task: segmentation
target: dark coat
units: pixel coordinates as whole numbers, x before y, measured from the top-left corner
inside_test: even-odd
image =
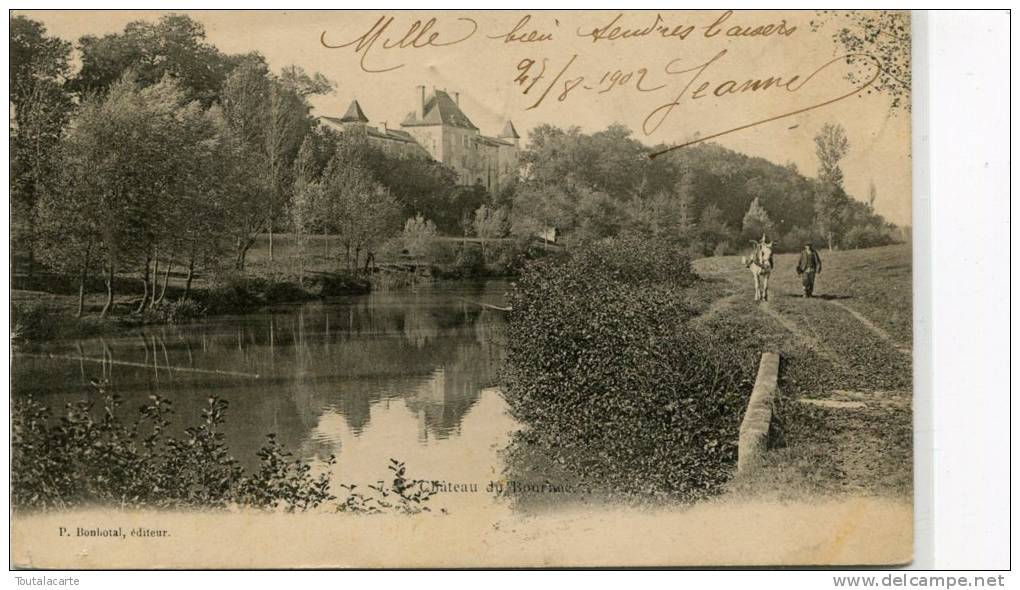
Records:
[[[821,272],[822,268],[822,265],[820,257],[817,251],[811,250],[810,252],[804,251],[801,252],[797,267],[798,274],[805,272],[807,269],[812,268],[817,272]]]

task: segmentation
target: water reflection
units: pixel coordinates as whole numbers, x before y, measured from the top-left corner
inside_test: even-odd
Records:
[[[389,456],[406,461],[418,477],[484,480],[499,471],[498,453],[514,426],[494,386],[502,351],[502,313],[481,308],[476,302],[502,305],[506,283],[491,283],[447,286],[409,292],[392,292],[273,309],[261,314],[219,318],[180,327],[150,327],[128,335],[52,344],[40,350],[16,355],[12,368],[14,395],[33,393],[55,405],[95,394],[91,381],[106,381],[132,411],[156,393],[172,400],[180,423],[195,423],[210,394],[230,401],[226,440],[236,457],[250,467],[267,433],[276,433],[279,441],[298,455],[314,459],[336,454],[342,480],[383,475]]]

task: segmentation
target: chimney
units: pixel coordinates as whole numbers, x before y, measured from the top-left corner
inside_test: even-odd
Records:
[[[454,92],[455,103],[459,106],[459,92]]]
[[[418,121],[424,121],[425,91],[425,85],[418,85],[417,87],[420,95],[416,110],[416,117]]]

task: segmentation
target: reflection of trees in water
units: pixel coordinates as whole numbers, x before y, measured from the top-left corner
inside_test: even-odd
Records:
[[[404,399],[407,409],[420,418],[423,436],[445,438],[458,431],[463,417],[478,399],[480,390],[494,381],[494,371],[502,350],[496,325],[503,320],[498,314],[467,302],[422,297],[420,301],[400,297],[372,296],[341,305],[311,304],[272,313],[209,320],[199,324],[150,328],[129,336],[81,341],[53,351],[69,357],[65,360],[18,358],[12,376],[16,393],[28,391],[51,398],[56,406],[91,394],[90,380],[108,380],[113,391],[125,397],[125,411],[133,412],[154,393],[172,400],[181,423],[193,423],[212,393],[230,401],[226,439],[240,459],[253,454],[269,432],[275,433],[286,448],[301,449],[327,408],[341,414],[356,435],[370,424],[372,405],[383,399]]]
[[[439,366],[428,379],[405,398],[406,407],[419,418],[419,439],[423,441],[428,439],[430,435],[437,438],[447,438],[452,434],[458,434],[463,417],[478,400],[481,390],[492,382],[495,376],[495,365],[490,363],[489,352],[484,347],[473,342],[459,344],[448,361]]]

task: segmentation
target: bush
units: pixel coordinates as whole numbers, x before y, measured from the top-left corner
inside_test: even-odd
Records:
[[[507,360],[502,376],[503,391],[513,416],[528,427],[517,437],[517,444],[538,445],[557,463],[564,464],[595,487],[693,500],[715,492],[728,477],[736,458],[738,427],[752,385],[756,352],[743,345],[743,334],[726,332],[707,335],[690,327],[688,320],[696,313],[685,290],[696,281],[687,258],[678,254],[679,244],[617,237],[594,245],[565,258],[545,260],[528,266],[511,295]]]
[[[16,344],[27,344],[61,338],[86,338],[100,334],[111,327],[98,317],[87,317],[77,318],[61,307],[43,302],[19,302],[11,304],[11,341]]]
[[[257,308],[262,305],[262,301],[257,297],[253,289],[252,280],[241,274],[225,274],[217,278],[205,292],[199,292],[195,294],[196,298],[200,298],[202,303],[210,314],[217,314],[238,313]]]
[[[851,227],[844,236],[842,241],[844,249],[852,249],[865,248],[889,245],[893,243],[894,241],[888,232],[879,227],[868,225],[861,225]]]
[[[185,300],[181,299],[170,302],[162,302],[153,306],[149,312],[157,321],[174,325],[187,323],[206,316],[206,308],[201,304],[191,299]]]
[[[337,274],[321,275],[314,279],[314,284],[318,294],[323,297],[337,296],[357,294],[366,294],[370,292],[371,288],[371,284],[367,278],[352,275],[348,273],[339,273]]]
[[[280,446],[273,434],[267,435],[265,445],[258,451],[259,465],[249,473],[229,454],[220,428],[226,419],[228,402],[211,396],[199,424],[185,429],[183,438],[167,436],[173,411],[171,401],[154,395],[134,421],[126,421],[119,415],[120,399],[100,390],[103,406],[96,409],[92,401],[68,404],[63,415],[56,419],[51,410],[30,397],[12,400],[11,498],[14,509],[37,509],[106,506],[143,508],[196,509],[247,507],[270,510],[306,511],[336,500],[331,491],[329,471],[313,477],[310,464],[295,458]],[[393,483],[369,487],[383,497],[350,496],[333,506],[338,511],[375,512],[390,510],[403,513],[427,511],[425,505],[432,495],[419,481],[406,479],[404,464],[392,459]],[[355,486],[341,485],[350,492]],[[326,467],[333,465],[331,456]]]
[[[216,282],[204,293],[196,294],[209,312],[214,314],[231,313],[241,313],[267,305],[303,301],[313,298],[367,293],[372,289],[368,279],[349,273],[331,273],[329,274],[317,274],[305,277],[303,282],[299,282],[297,276],[285,274],[275,274],[269,277],[234,275],[227,275]]]
[[[11,304],[11,339],[17,342],[23,341],[44,340],[55,337],[58,333],[62,322],[66,322],[68,318],[62,317],[59,311],[44,303],[33,303]]]
[[[272,438],[259,454],[263,464],[258,472],[248,475],[228,453],[219,429],[225,418],[227,402],[211,397],[200,424],[186,429],[184,438],[178,439],[166,436],[172,402],[158,396],[140,410],[138,419],[128,424],[119,417],[120,398],[104,394],[102,412],[95,412],[91,401],[68,404],[64,416],[55,421],[50,410],[33,399],[15,399],[12,410],[12,504],[18,508],[64,508],[99,505],[166,508],[221,508],[231,504],[265,507],[280,505],[293,509],[307,509],[332,498],[328,492],[328,477],[311,478],[305,465],[281,450]]]
[[[804,248],[805,244],[811,243],[817,248],[825,241],[811,230],[797,226],[793,228],[777,241],[777,251],[786,252],[797,252]]]
[[[584,272],[592,272],[609,282],[635,285],[660,284],[670,287],[682,287],[690,285],[696,277],[692,270],[686,244],[681,241],[631,234],[601,240],[577,251],[572,262],[565,265],[571,270],[580,269]]]

